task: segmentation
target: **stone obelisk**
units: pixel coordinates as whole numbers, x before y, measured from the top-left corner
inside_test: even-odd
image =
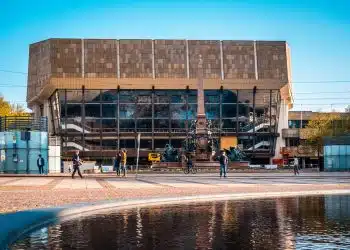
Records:
[[[205,111],[204,95],[203,72],[203,62],[202,57],[203,56],[199,55],[199,60],[198,64],[197,77],[198,81],[197,88],[197,112],[196,135],[197,140],[196,151],[196,161],[210,161],[210,154],[208,151],[208,134],[207,121]]]

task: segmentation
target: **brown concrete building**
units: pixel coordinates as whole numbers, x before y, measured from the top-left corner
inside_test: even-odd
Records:
[[[347,130],[345,129],[350,127],[350,113],[341,113],[337,112],[327,113],[323,112],[301,111],[290,111],[288,115],[288,128],[282,129],[282,138],[285,142],[285,146],[280,148],[281,153],[286,160],[293,161],[294,157],[301,159],[302,167],[318,167],[318,154],[317,149],[304,144],[306,139],[303,132],[306,128],[309,121],[313,119],[319,115],[325,115],[330,114],[337,115],[339,118],[334,121],[333,124],[334,136],[340,136],[335,132],[339,130],[342,132]],[[323,157],[323,152],[321,151],[319,156]]]
[[[279,158],[279,148],[284,145],[284,141],[277,138],[282,129],[288,126],[288,109],[292,104],[290,52],[287,43],[283,41],[230,41],[208,40],[88,39],[50,39],[29,45],[29,59],[27,101],[36,116],[49,116],[49,133],[62,137],[63,156],[76,148],[81,149],[87,157],[110,156],[117,148],[126,147],[132,155],[135,147],[135,132],[142,132],[141,147],[144,153],[161,150],[167,142],[179,148],[188,135],[191,123],[196,117],[196,100],[197,68],[199,55],[203,57],[204,82],[207,118],[221,131],[214,135],[219,144],[225,143],[238,144],[248,153],[254,157],[268,159],[274,156]]]

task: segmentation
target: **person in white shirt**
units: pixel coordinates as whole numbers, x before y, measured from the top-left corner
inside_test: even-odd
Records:
[[[299,166],[298,159],[296,156],[294,159],[294,174],[297,175],[298,174],[299,176]]]

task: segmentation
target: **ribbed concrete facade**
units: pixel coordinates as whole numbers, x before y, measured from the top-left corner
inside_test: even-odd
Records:
[[[28,101],[37,96],[44,86],[53,78],[74,78],[151,79],[196,79],[198,58],[202,54],[204,73],[204,78],[216,80],[220,86],[220,80],[232,80],[232,84],[237,80],[250,82],[254,80],[272,80],[280,83],[280,88],[290,81],[289,63],[289,48],[285,41],[236,41],[228,40],[224,41],[216,40],[168,40],[88,39],[50,39],[30,45],[29,54],[29,66],[28,89],[27,97]]]

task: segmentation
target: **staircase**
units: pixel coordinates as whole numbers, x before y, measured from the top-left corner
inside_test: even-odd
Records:
[[[270,143],[267,141],[262,141],[254,145],[254,148],[253,146],[247,149],[248,150],[258,149],[259,148],[263,146],[270,146]]]
[[[79,144],[75,142],[68,142],[66,143],[68,144],[64,143],[64,146],[67,145],[67,147],[72,147],[77,149],[81,151],[89,151],[91,150],[86,147],[85,148]]]
[[[83,127],[82,129],[81,124],[80,126],[76,124],[72,123],[69,123],[65,124],[61,124],[61,127],[64,131],[65,129],[70,130],[75,130],[79,132],[83,133],[83,132],[87,134],[91,133],[91,131],[86,129],[86,127],[83,131]]]
[[[242,126],[242,131],[251,133],[255,131],[256,132],[262,129],[263,128],[270,126],[270,123],[267,118],[266,120],[264,117],[260,117],[262,118],[257,118],[254,125],[252,122],[243,127]],[[271,125],[273,125],[272,123]],[[255,128],[254,126],[255,124]]]
[[[85,124],[84,127],[80,120],[77,120],[76,118],[74,119],[69,119],[66,124],[62,123],[61,126],[62,130],[69,129],[75,130],[82,133],[83,132],[87,134],[91,133],[92,132],[98,132],[99,130],[99,128],[93,128]]]

